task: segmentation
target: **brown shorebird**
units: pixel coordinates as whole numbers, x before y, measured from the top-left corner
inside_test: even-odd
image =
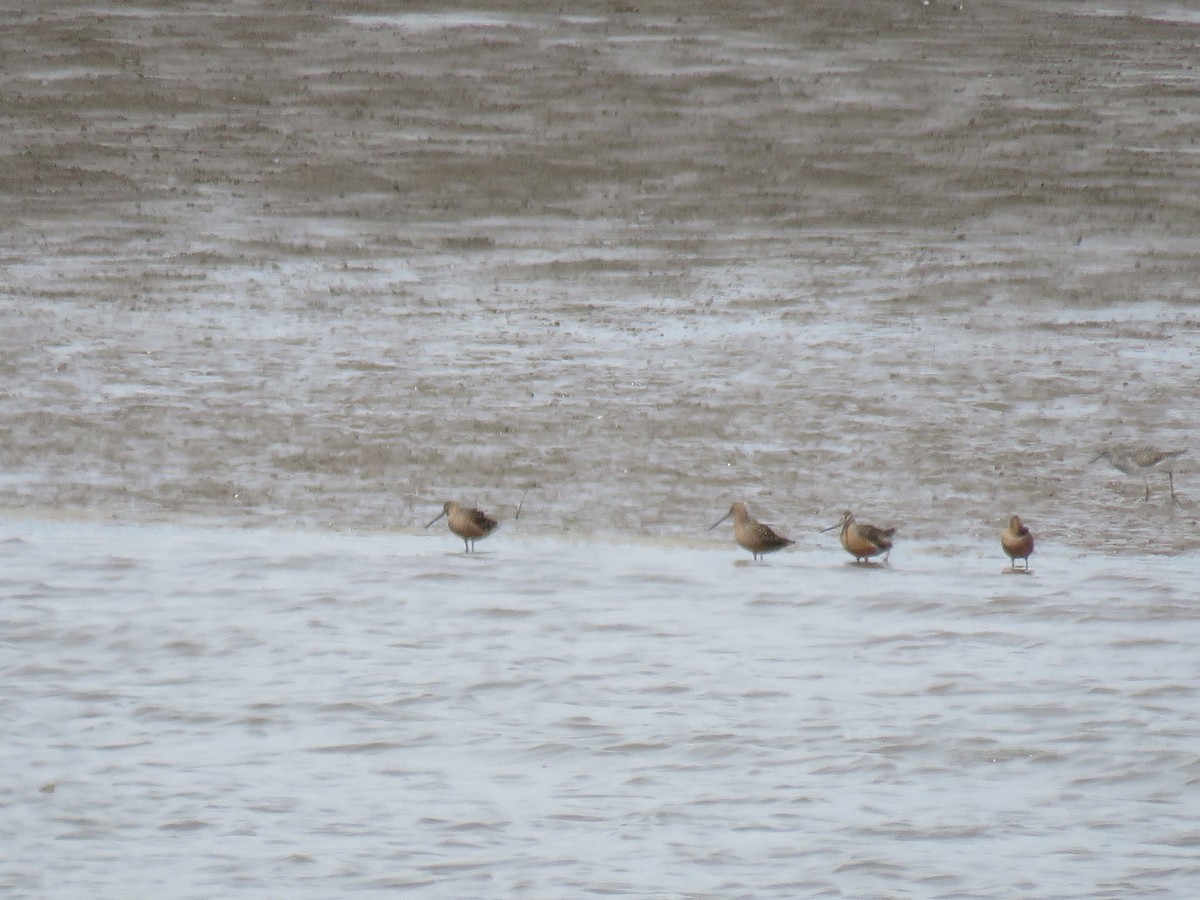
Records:
[[[1021,558],[1024,562],[1024,570],[1028,571],[1028,558],[1034,551],[1034,538],[1032,532],[1023,523],[1019,516],[1013,515],[1009,521],[1008,527],[1002,532],[1000,537],[1002,548],[1011,560],[1012,568],[1016,570],[1016,559]]]
[[[873,525],[856,523],[854,516],[850,511],[845,511],[840,522],[821,530],[823,533],[841,527],[840,539],[843,548],[855,558],[856,562],[862,563],[879,554],[885,554],[884,563],[889,560],[896,528],[882,529]]]
[[[451,532],[464,540],[465,552],[472,552],[476,540],[485,538],[499,526],[497,522],[478,509],[465,507],[455,501],[447,501],[443,507],[443,511],[427,524],[426,529],[445,516]]]
[[[734,534],[736,542],[742,547],[750,551],[755,559],[795,543],[794,541],[776,533],[771,527],[752,518],[743,502],[735,502],[726,514],[707,529],[711,531],[731,516],[734,520]]]
[[[1171,500],[1177,500],[1173,485],[1173,473],[1169,466],[1164,466],[1185,453],[1187,449],[1164,451],[1160,451],[1148,446],[1110,446],[1105,448],[1089,462],[1093,463],[1101,459],[1106,459],[1118,470],[1127,475],[1142,474],[1145,485],[1144,500],[1149,501],[1150,489],[1147,472],[1161,468],[1168,474]]]

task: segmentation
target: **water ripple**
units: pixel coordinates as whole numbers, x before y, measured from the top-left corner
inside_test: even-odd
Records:
[[[313,537],[321,565],[306,564],[304,535],[198,530],[162,549],[133,530],[42,523],[45,538],[12,545],[23,612],[6,620],[11,789],[0,798],[23,828],[0,828],[13,862],[0,877],[20,892],[48,841],[84,842],[96,852],[116,852],[134,835],[146,858],[175,859],[173,842],[183,833],[214,879],[337,885],[334,894],[380,886],[458,896],[530,885],[532,893],[645,893],[674,867],[696,879],[698,894],[887,894],[898,878],[923,895],[1006,896],[1019,885],[1061,884],[1059,860],[1110,860],[1108,884],[1176,885],[1190,877],[1197,838],[1184,797],[1200,783],[1193,675],[1200,639],[1176,613],[1192,601],[1196,572],[1175,561],[1176,580],[1137,575],[1137,560],[1043,561],[1018,601],[996,604],[996,573],[962,574],[952,558],[908,548],[911,570],[864,572],[795,548],[790,559],[806,576],[799,589],[782,566],[734,566],[711,549],[513,541],[486,563],[416,553],[424,536],[389,540]],[[96,558],[130,561],[76,571],[73,590],[37,592],[35,569],[61,566],[77,526]],[[225,870],[227,841],[272,833],[277,856]],[[364,839],[404,849],[381,863],[356,849]],[[374,577],[384,559],[405,569],[385,594]],[[329,852],[348,854],[340,872],[325,866]],[[248,563],[277,560],[242,580]],[[796,878],[797,860],[822,877]],[[187,570],[189,586],[181,593],[173,574]],[[281,872],[310,869],[311,883]]]

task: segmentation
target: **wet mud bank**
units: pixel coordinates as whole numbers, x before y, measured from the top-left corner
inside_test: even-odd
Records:
[[[1159,474],[1146,503],[1141,479],[1089,461],[1109,439],[1191,448],[1200,411],[1198,273],[1200,204],[1200,19],[1165,3],[1130,16],[1068,3],[758,5],[699,15],[690,4],[595,4],[572,16],[547,3],[397,10],[371,2],[313,6],[286,2],[215,8],[56,4],[7,14],[0,38],[2,328],[0,332],[0,504],[9,509],[360,529],[418,528],[450,497],[481,504],[503,520],[524,497],[523,528],[702,536],[734,498],[794,536],[833,523],[844,507],[932,541],[996,533],[1015,511],[1045,540],[1102,551],[1179,552],[1197,548],[1200,449],[1178,460],[1174,505]]]

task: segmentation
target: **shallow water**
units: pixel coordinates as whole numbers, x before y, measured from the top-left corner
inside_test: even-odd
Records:
[[[1200,646],[1196,560],[1045,553],[1035,557],[1032,575],[1006,575],[996,546],[900,545],[887,569],[848,565],[834,540],[814,539],[756,564],[725,542],[560,540],[504,528],[467,557],[447,532],[416,535],[324,534],[177,526],[131,526],[7,519],[0,549],[8,750],[0,816],[0,884],[10,896],[224,896],[232,892],[313,897],[410,889],[422,896],[577,896],[590,893],[679,896],[1187,896],[1199,881],[1200,720],[1196,716],[1195,662]]]

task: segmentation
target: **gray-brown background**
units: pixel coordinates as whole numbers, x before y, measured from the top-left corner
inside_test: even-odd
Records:
[[[738,497],[798,536],[834,521],[844,506],[936,541],[993,533],[1018,510],[1046,540],[1106,549],[1195,549],[1195,461],[1179,466],[1180,504],[1141,500],[1142,484],[1088,459],[1110,437],[1190,447],[1200,398],[1195,362],[1200,160],[1200,22],[1182,6],[1143,4],[1144,15],[1095,14],[1087,3],[887,3],[724,4],[702,13],[692,4],[494,4],[478,15],[457,7],[372,4],[15,5],[0,14],[0,305],[0,503],[11,509],[140,518],[214,516],[221,520],[376,529],[419,527],[449,495],[478,502],[507,518],[528,490],[522,524],[531,528],[697,535]]]

